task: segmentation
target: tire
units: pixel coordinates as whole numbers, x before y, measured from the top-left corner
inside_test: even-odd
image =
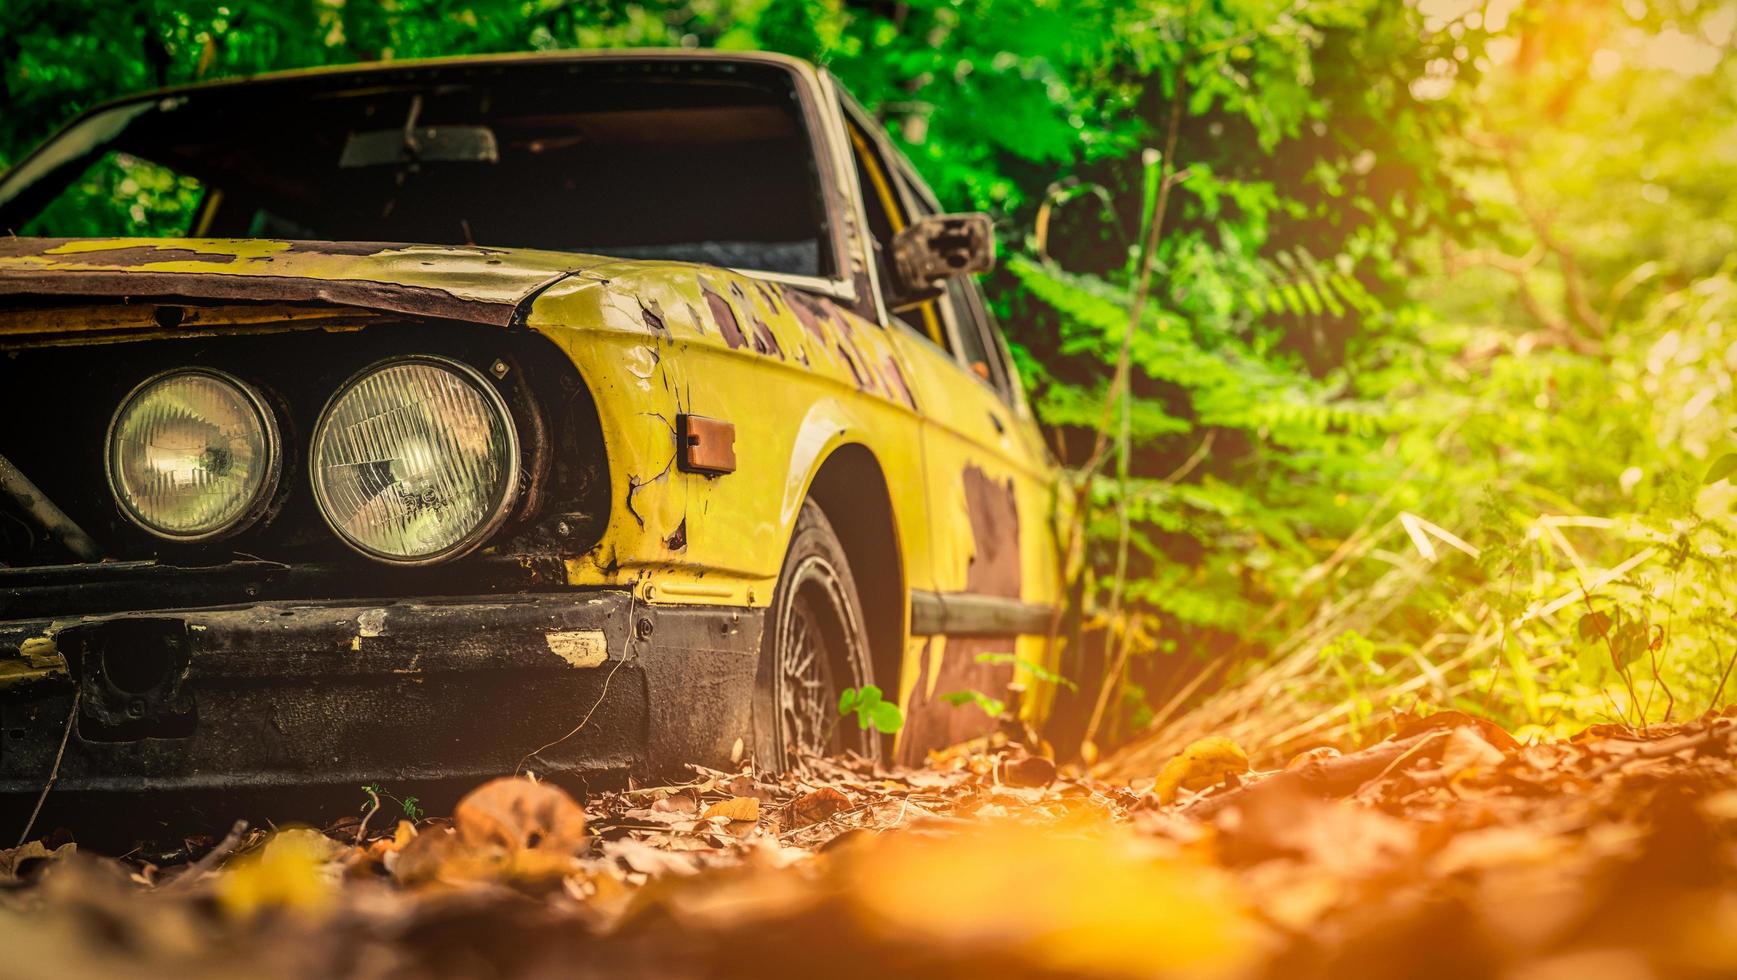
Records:
[[[843,549],[824,512],[812,501],[803,501],[766,619],[755,688],[754,719],[755,757],[761,768],[785,772],[795,760],[790,746],[809,752],[835,753],[850,749],[876,760],[881,759],[881,739],[875,732],[861,730],[853,719],[839,719],[837,705],[842,689],[875,683],[860,599]]]

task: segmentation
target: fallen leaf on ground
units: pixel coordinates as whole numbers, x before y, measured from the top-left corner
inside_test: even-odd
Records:
[[[1041,756],[1026,756],[1008,761],[1003,767],[1002,778],[1007,785],[1018,787],[1037,788],[1047,786],[1055,780],[1057,772],[1054,762]]]
[[[710,804],[702,814],[702,819],[711,819],[717,817],[723,817],[733,822],[753,822],[759,819],[759,800],[752,797],[736,796]]]
[[[1215,736],[1201,739],[1189,745],[1178,755],[1167,762],[1158,775],[1152,791],[1164,804],[1174,802],[1180,789],[1203,790],[1219,783],[1228,775],[1246,773],[1249,769],[1249,761],[1245,752],[1234,742],[1222,737]]]
[[[0,883],[15,882],[32,874],[42,862],[57,860],[77,852],[76,844],[69,842],[49,850],[41,840],[31,840],[17,847],[0,851]]]
[[[1285,765],[1285,770],[1292,771],[1299,769],[1311,763],[1339,757],[1342,753],[1336,748],[1329,746],[1319,746],[1299,753],[1292,757]]]
[[[819,823],[842,811],[849,809],[851,805],[849,798],[837,790],[830,787],[823,787],[795,799],[787,808],[787,829],[795,829]]]
[[[1490,743],[1484,740],[1474,727],[1459,727],[1453,729],[1443,750],[1440,765],[1442,772],[1450,778],[1464,772],[1493,768],[1500,765],[1506,756]]]
[[[542,850],[572,854],[584,849],[587,845],[585,812],[566,792],[547,783],[517,778],[501,778],[487,783],[470,793],[459,802],[454,812],[454,826],[461,840],[471,846],[497,846],[511,851]]]
[[[330,909],[336,898],[336,882],[325,866],[343,851],[343,847],[320,832],[308,829],[292,828],[275,833],[257,850],[241,857],[226,868],[217,883],[217,896],[224,909],[237,919],[250,920],[267,908],[281,908],[315,916]]]

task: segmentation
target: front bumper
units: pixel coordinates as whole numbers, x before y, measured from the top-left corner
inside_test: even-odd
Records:
[[[762,618],[760,610],[645,605],[623,591],[370,602],[272,602],[236,607],[141,612],[0,624],[0,650],[14,651],[13,664],[0,659],[0,802],[10,823],[29,808],[49,778],[69,715],[74,719],[51,797],[59,815],[101,799],[125,799],[144,809],[172,794],[223,795],[242,791],[327,786],[344,787],[352,810],[364,784],[377,783],[395,792],[424,783],[462,785],[513,772],[529,753],[560,739],[525,764],[540,775],[663,772],[687,762],[722,763],[738,737],[752,745],[750,707]]]

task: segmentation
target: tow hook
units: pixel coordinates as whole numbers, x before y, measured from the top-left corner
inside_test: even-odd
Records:
[[[137,617],[85,623],[61,630],[55,638],[81,690],[78,731],[85,741],[123,742],[149,738],[174,738],[192,735],[197,721],[194,697],[186,682],[191,661],[187,624],[182,619]]]

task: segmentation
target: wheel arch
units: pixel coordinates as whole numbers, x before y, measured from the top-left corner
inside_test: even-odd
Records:
[[[889,486],[879,461],[869,448],[857,442],[838,445],[822,461],[809,485],[807,496],[821,507],[843,547],[863,610],[876,684],[896,695],[904,654],[908,598],[904,560]]]

